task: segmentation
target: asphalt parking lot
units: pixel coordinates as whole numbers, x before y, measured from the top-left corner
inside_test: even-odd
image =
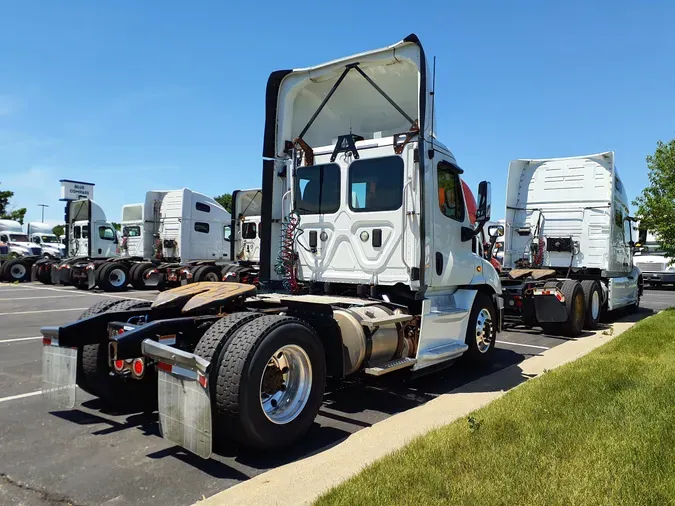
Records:
[[[304,440],[293,449],[271,455],[234,448],[209,460],[203,460],[167,443],[160,437],[156,413],[112,413],[103,411],[97,400],[79,392],[81,403],[72,410],[51,413],[41,399],[41,326],[62,324],[77,318],[85,309],[106,297],[153,299],[156,291],[130,291],[120,295],[84,292],[68,287],[49,287],[39,284],[26,283],[19,285],[0,284],[0,504],[78,505],[101,504],[115,505],[150,501],[168,505],[192,503],[272,468],[320,451],[339,442],[351,434],[393,415],[417,406],[470,381],[526,359],[564,342],[564,338],[548,336],[535,329],[513,328],[500,335],[493,365],[480,368],[458,364],[435,374],[412,381],[402,381],[400,377],[349,383],[327,393],[320,415]],[[675,305],[675,290],[647,290],[643,298],[641,311],[621,319],[636,319]]]

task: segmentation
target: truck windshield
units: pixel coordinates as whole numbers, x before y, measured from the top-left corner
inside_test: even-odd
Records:
[[[15,242],[29,242],[29,239],[27,235],[23,234],[10,234],[10,241]]]
[[[44,235],[41,236],[41,238],[42,242],[52,244],[59,244],[60,242],[56,236]]]
[[[340,206],[340,169],[338,165],[334,164],[318,165],[298,168],[295,180],[295,210],[300,214],[329,214],[337,212]]]
[[[638,255],[665,255],[665,251],[661,248],[663,247],[658,243],[646,243],[641,246],[635,254]]]

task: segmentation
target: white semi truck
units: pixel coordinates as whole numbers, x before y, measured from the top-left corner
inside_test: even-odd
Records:
[[[3,250],[8,250],[3,254],[4,259],[0,257],[0,281],[20,282],[29,280],[32,265],[41,258],[43,251],[40,245],[32,242],[28,235],[23,231],[23,227],[19,222],[12,220],[0,219],[0,244],[3,244]]]
[[[163,437],[205,458],[210,456],[213,444],[232,440],[265,450],[291,444],[309,429],[321,405],[327,377],[338,380],[360,374],[379,376],[397,371],[418,376],[449,365],[461,357],[489,361],[502,323],[501,281],[491,263],[474,252],[475,239],[490,216],[490,185],[482,181],[473,225],[459,176],[463,173],[451,151],[436,139],[432,130],[433,96],[424,49],[414,34],[391,46],[304,69],[272,72],[267,87],[260,217],[260,287],[238,283],[195,283],[162,292],[155,301],[107,301],[92,307],[77,322],[43,329],[44,395],[60,407],[72,407],[76,401],[76,384],[107,402],[127,400],[156,389]]]
[[[667,258],[662,248],[660,239],[653,233],[645,229],[640,229],[638,224],[637,229],[638,235],[635,247],[634,260],[635,264],[641,271],[645,283],[651,286],[658,287],[665,285],[675,285],[675,259]]]
[[[597,329],[602,313],[624,308],[638,307],[642,291],[642,274],[633,264],[631,231],[633,218],[629,215],[629,200],[615,165],[614,152],[605,152],[597,154],[564,158],[513,160],[509,167],[506,190],[504,271],[502,277],[506,312],[521,318],[526,325],[540,326],[547,332],[578,336],[585,329]]]
[[[53,227],[45,223],[37,222],[29,222],[26,228],[26,232],[32,242],[38,245],[42,248],[42,252],[43,256],[56,259],[60,259],[65,257],[65,245],[52,231]]]
[[[180,271],[187,271],[197,280],[221,280],[222,265],[229,262],[231,215],[211,197],[184,188],[179,190],[161,190],[147,192],[144,204],[125,205],[122,210],[122,231],[119,239],[113,225],[105,221],[105,216],[99,206],[91,201],[78,201],[69,204],[69,215],[65,218],[70,232],[69,247],[70,258],[58,264],[44,262],[37,264],[36,279],[47,279],[41,273],[52,267],[61,274],[58,278],[50,277],[51,282],[70,283],[87,290],[97,286],[105,291],[115,292],[126,290],[129,284],[138,289],[177,281],[171,277]],[[90,207],[92,211],[92,228],[79,221]],[[90,206],[80,211],[74,209],[83,202],[91,202]]]

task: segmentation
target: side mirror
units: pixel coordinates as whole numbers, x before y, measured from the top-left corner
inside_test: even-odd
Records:
[[[504,227],[501,225],[494,225],[488,227],[488,234],[489,236],[494,238],[498,237],[502,237],[504,234]]]
[[[491,183],[487,181],[483,181],[479,184],[478,195],[478,204],[476,212],[476,222],[483,223],[489,221],[491,214]]]

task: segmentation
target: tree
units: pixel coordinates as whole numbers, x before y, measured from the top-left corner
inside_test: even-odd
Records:
[[[118,231],[121,231],[121,224],[116,222],[112,222],[113,227]]]
[[[228,193],[224,193],[224,194],[214,197],[214,199],[230,213],[232,212],[231,208],[232,204],[232,195]]]
[[[14,192],[6,190],[0,192],[0,219],[8,219],[16,221],[23,224],[27,208],[22,208],[9,210],[9,203],[10,199],[14,196]]]
[[[637,206],[637,216],[640,220],[640,227],[645,228],[654,233],[660,240],[667,257],[675,257],[675,138],[666,144],[659,140],[654,155],[650,155],[646,159],[649,171],[649,184],[635,200],[632,205]]]
[[[53,227],[52,232],[55,235],[59,238],[60,238],[64,237],[65,233],[65,226],[63,225],[57,225]]]

